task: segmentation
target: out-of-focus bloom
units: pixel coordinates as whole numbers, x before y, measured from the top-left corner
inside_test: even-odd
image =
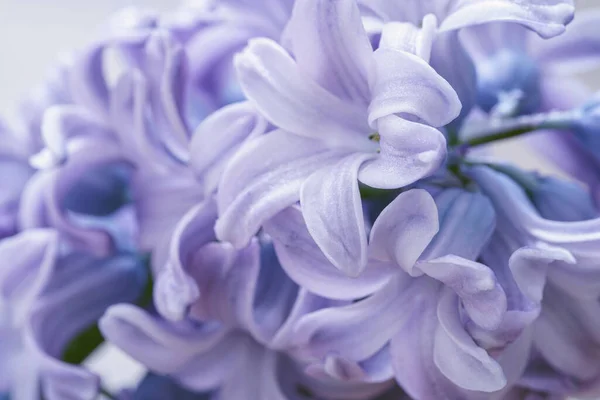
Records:
[[[449,82],[458,93],[463,106],[461,117],[465,117],[477,100],[476,76],[471,56],[466,53],[457,33],[462,29],[480,25],[484,30],[491,23],[503,22],[510,26],[510,30],[519,30],[525,27],[545,38],[554,37],[564,32],[566,24],[573,18],[574,10],[573,0],[561,0],[557,1],[539,0],[520,2],[509,0],[496,1],[492,0],[475,1],[465,0],[433,0],[425,3],[419,0],[402,1],[396,0],[360,0],[360,4],[366,9],[367,25],[374,35],[384,33],[396,38],[392,41],[382,38],[380,45],[422,46],[422,42],[432,41],[428,46],[431,51],[431,65]],[[493,48],[484,43],[483,50],[491,52]],[[498,68],[503,74],[504,68]],[[437,18],[439,28],[435,22]]]
[[[335,266],[350,275],[359,275],[364,269],[368,258],[358,181],[373,187],[388,189],[402,187],[434,172],[445,158],[445,138],[436,128],[451,122],[459,114],[460,104],[454,90],[422,59],[410,53],[389,48],[381,48],[374,52],[362,25],[360,12],[354,1],[337,0],[332,2],[311,0],[297,2],[288,32],[293,57],[275,42],[264,39],[255,40],[235,59],[241,86],[250,102],[278,129],[247,142],[234,157],[223,175],[217,196],[220,213],[216,228],[219,239],[231,241],[236,247],[243,247],[265,222],[299,200],[308,228],[318,245]]]
[[[159,274],[155,291],[155,301],[158,309],[167,319],[132,306],[120,305],[110,308],[99,324],[106,337],[156,373],[169,375],[183,385],[197,391],[216,390],[219,399],[261,398],[270,399],[299,399],[298,386],[305,387],[309,392],[321,394],[328,399],[367,399],[389,388],[390,383],[343,385],[330,378],[324,381],[311,378],[302,372],[303,364],[284,353],[290,349],[296,321],[304,314],[336,303],[312,294],[287,278],[267,238],[253,240],[246,249],[236,250],[229,244],[215,242],[212,230],[216,216],[214,204],[208,202],[193,209],[183,218],[174,234],[170,262]]]
[[[3,260],[11,260],[11,264],[5,264],[0,274],[0,286],[2,307],[6,314],[2,330],[12,330],[13,346],[20,346],[11,350],[18,353],[16,366],[22,363],[24,370],[11,369],[6,377],[10,391],[16,398],[35,399],[40,389],[47,400],[88,399],[98,394],[99,380],[97,376],[84,368],[61,361],[68,344],[73,338],[94,324],[110,304],[136,301],[146,284],[146,273],[143,264],[131,255],[119,255],[106,259],[98,259],[80,252],[66,252],[56,232],[49,230],[29,230],[0,242],[0,254]],[[2,363],[11,361],[3,357]]]

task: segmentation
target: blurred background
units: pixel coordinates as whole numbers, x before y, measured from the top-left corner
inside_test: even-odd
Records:
[[[177,5],[177,0],[112,0],[92,1],[70,0],[0,0],[0,114],[5,115],[11,112],[33,87],[42,83],[53,63],[60,54],[84,45],[98,36],[103,22],[114,12],[124,7],[133,5],[161,10],[166,10]],[[134,385],[145,372],[143,368],[133,360],[112,346],[103,346],[88,361],[89,367],[101,374],[108,390],[113,390]],[[505,154],[511,154],[511,158],[527,168],[541,168],[540,160],[533,157],[518,144],[508,142],[499,147],[498,151]],[[581,8],[600,7],[600,0],[576,0],[577,6]],[[593,87],[600,88],[600,74],[584,77]]]

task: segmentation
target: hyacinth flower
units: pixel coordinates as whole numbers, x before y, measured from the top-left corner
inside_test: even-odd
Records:
[[[485,30],[489,24],[495,25],[501,21],[512,29],[519,30],[524,27],[545,38],[554,37],[564,32],[565,26],[573,18],[574,10],[573,0],[561,0],[557,1],[539,0],[523,2],[507,0],[496,1],[492,0],[474,1],[466,0],[436,0],[425,2],[417,0],[404,1],[396,0],[360,0],[359,3],[364,10],[365,22],[376,44],[382,33],[396,39],[392,40],[381,37],[380,46],[401,46],[410,51],[417,50],[417,54],[423,50],[431,52],[431,64],[440,75],[450,82],[459,95],[463,107],[460,121],[467,116],[472,107],[477,103],[477,93],[476,74],[471,55],[466,52],[458,34],[462,29],[480,26]]]
[[[309,230],[318,245],[335,266],[350,275],[359,275],[366,266],[367,250],[358,182],[377,188],[388,189],[402,187],[434,172],[445,158],[445,138],[436,128],[447,124],[459,114],[460,104],[454,90],[422,59],[410,53],[391,49],[372,50],[356,3],[350,0],[327,2],[311,0],[296,3],[287,34],[294,57],[272,40],[256,39],[235,59],[240,83],[248,100],[278,129],[245,142],[225,170],[217,194],[220,216],[216,226],[217,236],[241,249],[268,219],[299,201]]]
[[[532,326],[531,339],[537,360],[531,361],[519,384],[538,391],[561,396],[583,394],[597,390],[600,373],[594,355],[600,344],[597,333],[599,309],[598,297],[599,277],[597,255],[597,236],[598,212],[589,193],[576,184],[554,180],[537,179],[522,173],[516,176],[521,185],[516,184],[508,175],[483,167],[476,167],[472,173],[478,183],[494,202],[504,222],[503,226],[498,226],[499,235],[504,235],[505,248],[525,244],[541,250],[549,249],[562,256],[543,269],[532,270],[528,272],[527,291],[536,295],[541,303],[541,312]],[[505,257],[507,250],[499,251],[494,239],[491,245],[496,248],[491,254],[484,252],[483,258],[492,266],[494,257]],[[529,270],[512,270],[513,275]],[[531,199],[527,198],[523,188],[527,189]]]
[[[105,259],[97,259],[87,254],[76,251],[67,251],[55,230],[33,229],[0,241],[0,253],[3,259],[13,261],[2,270],[0,282],[2,308],[8,312],[2,328],[4,341],[4,332],[11,332],[13,345],[19,347],[10,350],[19,354],[13,358],[2,358],[2,363],[9,363],[17,361],[15,365],[22,365],[25,370],[11,369],[8,378],[9,393],[17,398],[28,399],[39,398],[40,391],[47,400],[88,399],[98,395],[100,382],[95,374],[81,367],[62,361],[69,359],[68,345],[70,341],[93,324],[111,304],[136,301],[146,284],[146,272],[142,263],[134,256],[122,254]]]
[[[369,285],[368,269],[385,269],[388,281],[371,286],[372,293],[364,298],[365,292],[355,292],[356,301],[348,305],[318,310],[303,317],[298,322],[295,339],[299,354],[311,360],[311,371],[320,376],[333,376],[351,382],[381,382],[395,378],[408,395],[417,399],[450,398],[467,398],[481,392],[494,392],[502,389],[507,382],[501,365],[473,340],[467,329],[470,324],[488,330],[494,330],[501,324],[506,308],[506,296],[489,268],[474,261],[487,242],[494,228],[494,212],[490,202],[482,195],[457,189],[442,190],[435,194],[436,202],[425,190],[417,189],[400,194],[378,217],[371,230],[369,249],[372,258],[365,273],[365,286]],[[292,240],[280,243],[280,237],[274,235],[273,240],[282,263],[289,259],[287,254],[307,247]],[[341,278],[335,287],[334,279],[330,279],[332,292],[351,289]],[[329,365],[340,365],[344,375],[338,375],[340,368],[333,369]],[[468,227],[468,232],[456,234],[463,227]],[[304,282],[303,286],[312,291],[310,282]],[[306,262],[303,268],[315,268]]]
[[[162,316],[130,305],[118,305],[110,308],[100,321],[100,328],[108,339],[156,373],[170,376],[180,384],[197,392],[216,391],[214,398],[235,400],[241,398],[300,399],[302,391],[320,394],[329,399],[370,399],[392,386],[389,380],[381,383],[344,385],[332,379],[318,380],[304,374],[302,363],[291,358],[284,351],[290,347],[296,321],[303,315],[320,308],[330,306],[336,302],[312,294],[290,280],[281,268],[268,238],[256,239],[245,249],[235,250],[230,244],[215,242],[213,227],[216,217],[216,207],[211,201],[193,208],[181,221],[173,236],[169,263],[159,273],[155,289],[155,303]]]

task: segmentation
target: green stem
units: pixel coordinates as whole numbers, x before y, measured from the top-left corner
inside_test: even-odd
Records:
[[[496,120],[484,129],[477,131],[469,132],[468,136],[473,138],[458,143],[457,146],[461,151],[460,152],[464,154],[468,149],[502,140],[509,139],[539,130],[548,129],[557,129],[562,130],[572,128],[578,114],[573,111],[567,111],[565,112],[557,112],[543,113],[502,120]]]
[[[112,400],[116,400],[117,398],[111,393],[108,390],[101,386],[99,389],[99,393],[105,397]]]

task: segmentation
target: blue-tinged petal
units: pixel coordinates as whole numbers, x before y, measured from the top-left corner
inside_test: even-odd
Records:
[[[132,305],[121,304],[110,307],[99,322],[100,329],[107,339],[154,372],[175,377],[184,377],[187,382],[191,381],[190,376],[195,376],[193,388],[197,390],[210,390],[220,385],[229,375],[230,371],[243,355],[243,342],[238,340],[239,335],[215,324],[207,324],[201,325],[186,321],[174,323],[162,319]]]
[[[360,11],[354,1],[336,0],[324,2],[317,0],[296,2],[290,28],[288,32],[291,36],[293,53],[300,69],[309,75],[320,85],[339,97],[361,104],[366,107],[370,98],[368,83],[368,69],[370,65],[372,53],[372,48],[362,24]]]
[[[346,275],[333,266],[318,247],[308,232],[301,211],[298,207],[289,207],[266,223],[264,229],[272,238],[277,255],[282,267],[291,279],[312,292],[328,298],[347,300],[361,298],[371,294],[382,288],[392,276],[392,268],[385,265],[379,265],[369,266],[358,278],[353,278]]]
[[[417,263],[417,267],[427,275],[441,282],[452,290],[460,297],[461,303],[467,314],[476,324],[488,329],[493,329],[498,327],[502,320],[507,307],[507,303],[505,293],[496,280],[493,271],[485,265],[453,255],[448,255],[441,258]]]
[[[330,151],[319,141],[305,138],[282,131],[276,131],[248,141],[233,158],[223,174],[217,196],[220,217],[215,228],[219,239],[230,241],[236,248],[242,248],[266,221],[282,210],[295,203],[300,199],[300,189],[305,180],[316,171],[322,168],[328,168],[347,154],[337,151]]]
[[[423,254],[422,259],[442,257],[449,254],[472,260],[476,259],[487,244],[496,226],[496,218],[494,209],[489,199],[479,193],[470,192],[463,189],[449,188],[434,196],[439,214],[439,231],[433,239]]]
[[[534,55],[536,59],[545,69],[549,69],[558,73],[582,73],[597,68],[600,64],[600,38],[597,33],[597,27],[600,22],[600,12],[593,10],[582,10],[578,12],[573,21],[567,27],[566,32],[550,41],[537,40],[532,43]]]
[[[245,140],[261,135],[268,129],[268,123],[249,103],[245,102],[224,107],[207,117],[195,130],[190,145],[191,158],[190,162],[195,175],[204,184],[204,193],[207,195],[215,191],[226,165]]]
[[[501,367],[486,351],[477,345],[465,330],[461,319],[459,307],[459,298],[451,290],[445,289],[441,295],[437,310],[437,315],[440,322],[435,334],[434,351],[434,358],[435,364],[446,377],[459,387],[469,390],[487,392],[492,392],[502,389],[507,382]]]
[[[369,186],[382,189],[394,189],[406,186],[413,183],[422,178],[432,175],[446,159],[446,139],[440,131],[427,125],[415,122],[393,115],[389,115],[378,119],[377,124],[380,137],[379,152],[375,158],[364,163],[359,172],[359,180]]]
[[[415,189],[401,194],[389,205],[384,209],[375,222],[370,232],[369,249],[371,258],[386,262],[392,262],[403,270],[412,274],[414,265],[439,229],[437,209],[434,201],[430,194],[421,189]],[[413,272],[418,275],[419,271]]]
[[[460,114],[461,104],[455,91],[428,63],[419,57],[410,53],[386,48],[380,48],[374,54],[374,61],[370,77],[370,84],[372,99],[369,109],[369,123],[372,127],[377,128],[377,119],[394,114],[413,120],[421,121],[431,126],[438,127],[448,124]],[[419,92],[419,97],[413,94]]]
[[[322,168],[311,175],[304,183],[301,190],[300,201],[303,216],[308,230],[318,246],[335,267],[351,277],[357,277],[365,270],[367,262],[367,237],[358,182],[358,171],[363,163],[373,155],[357,153],[343,158],[338,162],[327,169]]]
[[[214,240],[214,233],[213,228],[216,217],[216,206],[213,200],[208,200],[190,209],[176,226],[171,239],[168,260],[166,266],[158,266],[158,274],[154,291],[154,302],[159,312],[166,318],[172,320],[182,320],[187,313],[189,306],[199,297],[199,290],[197,284],[187,269],[189,261],[197,251],[207,244]]]
[[[575,8],[572,0],[531,0],[527,2],[517,2],[509,0],[452,0],[445,17],[439,26],[442,31],[454,30],[469,26],[496,21],[514,22],[526,26],[545,38],[557,36],[565,31],[565,27],[573,18]]]
[[[18,231],[18,216],[21,196],[33,172],[32,168],[24,161],[0,156],[0,170],[3,176],[2,182],[0,182],[0,238],[11,236]]]
[[[599,217],[599,211],[595,204],[592,195],[580,184],[550,177],[539,178],[533,189],[530,187],[531,199],[540,215],[544,218],[555,221],[582,221]]]
[[[94,397],[98,392],[99,378],[92,373],[78,366],[67,364],[59,360],[70,339],[97,321],[109,305],[121,302],[131,302],[137,299],[145,285],[146,275],[143,265],[135,258],[128,256],[118,256],[112,259],[96,260],[75,253],[58,261],[54,274],[49,278],[44,291],[34,306],[29,322],[25,329],[26,347],[36,359],[39,364],[42,388],[45,398],[50,400],[77,399],[85,400]]]
[[[252,40],[247,48],[236,56],[235,62],[242,88],[248,98],[267,119],[283,130],[307,137],[315,138],[342,146],[353,146],[364,147],[369,132],[365,107],[344,101],[333,95],[313,81],[308,74],[303,73],[291,57],[281,47],[271,40],[261,38]]]

